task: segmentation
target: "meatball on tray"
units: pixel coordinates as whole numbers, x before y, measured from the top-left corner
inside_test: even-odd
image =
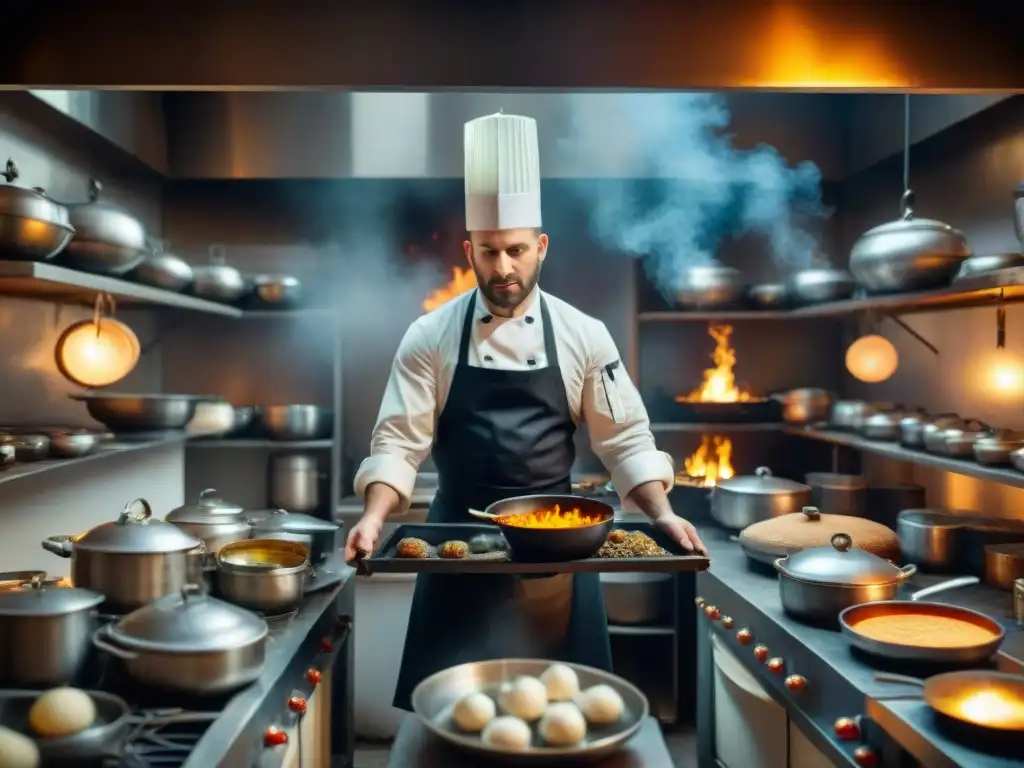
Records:
[[[650,523],[615,522],[605,542],[594,556],[583,559],[560,561],[522,561],[517,558],[497,526],[488,524],[402,524],[379,546],[373,555],[360,562],[364,573],[524,574],[540,574],[598,572],[661,572],[670,573],[706,570],[709,565],[708,557],[686,552]]]

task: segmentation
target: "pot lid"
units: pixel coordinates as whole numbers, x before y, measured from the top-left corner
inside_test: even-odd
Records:
[[[76,236],[82,239],[94,239],[121,243],[128,247],[142,248],[146,242],[146,234],[141,222],[121,209],[100,200],[103,185],[97,180],[93,178],[90,182],[89,202],[73,204],[68,207],[70,220],[76,231]]]
[[[20,175],[16,164],[9,158],[5,170],[0,174],[9,184],[0,186],[0,215],[19,217],[35,220],[62,227],[71,230],[68,211],[66,207],[50,199],[41,188],[31,189],[18,186],[13,183]]]
[[[183,552],[203,545],[201,541],[187,534],[175,525],[153,518],[151,507],[145,499],[137,499],[127,504],[117,520],[99,525],[74,542],[75,549],[110,553],[143,554]]]
[[[199,585],[191,584],[184,587],[180,593],[165,596],[123,617],[110,631],[120,645],[134,649],[183,652],[230,650],[248,645],[265,638],[269,630],[265,620],[255,613],[209,596]]]
[[[340,527],[335,523],[304,514],[295,514],[289,513],[284,510],[270,510],[270,514],[263,518],[254,520],[255,527],[260,531],[269,531],[299,534],[308,534],[319,532],[337,531]]]
[[[970,515],[970,512],[926,509],[912,509],[901,511],[898,516],[898,524],[918,528],[936,528],[955,529],[964,527],[965,521],[957,515]]]
[[[718,489],[745,494],[760,494],[767,495],[801,493],[810,491],[809,486],[801,483],[783,478],[774,477],[768,467],[757,467],[754,475],[738,476],[720,481],[717,486]]]
[[[44,582],[44,576],[36,576],[30,583],[21,588],[0,591],[0,616],[58,616],[94,608],[104,601],[104,595],[88,590],[79,588],[64,588],[47,586]]]
[[[195,503],[182,505],[168,513],[164,520],[171,522],[204,522],[199,517],[209,517],[219,515],[236,515],[243,512],[244,508],[233,503],[223,500],[215,489],[209,488],[202,491]]]
[[[831,546],[810,548],[791,555],[781,562],[786,574],[802,581],[824,584],[865,586],[891,582],[902,577],[902,572],[890,562],[867,551],[854,548],[852,538],[843,532],[832,535]]]

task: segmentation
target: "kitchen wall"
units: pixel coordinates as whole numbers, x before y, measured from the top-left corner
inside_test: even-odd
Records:
[[[47,535],[78,533],[96,524],[113,519],[132,498],[145,496],[157,510],[165,511],[180,503],[183,467],[182,448],[166,447],[50,471],[12,483],[0,483],[0,570],[44,568],[57,575],[66,575],[69,562],[43,552],[38,542]],[[15,160],[21,174],[17,184],[43,188],[58,201],[86,201],[89,178],[96,175],[104,184],[103,196],[134,213],[157,233],[160,226],[160,180],[123,159],[69,140],[65,127],[36,119],[37,115],[4,93],[0,113],[0,161]],[[0,379],[3,383],[0,405],[0,424],[94,425],[82,406],[66,397],[76,389],[59,375],[53,361],[53,346],[64,326],[91,315],[92,309],[4,297],[0,299]],[[144,355],[137,370],[122,385],[124,391],[159,391],[160,382],[160,354],[151,352]],[[137,331],[144,345],[155,339],[160,327],[158,318],[147,312],[123,312],[117,314]]]
[[[862,384],[846,374],[842,388],[846,395],[898,402],[936,412],[956,412],[997,426],[1024,429],[1024,304],[1006,308],[1006,350],[996,351],[995,308],[949,311],[907,316],[904,321],[941,350],[937,357],[890,321],[882,321],[881,331],[897,346],[901,367],[889,381],[875,385]],[[1013,97],[917,145],[911,153],[910,183],[916,194],[918,216],[941,220],[963,230],[977,254],[1019,251],[1023,246],[1016,239],[1012,223],[1013,190],[1024,181],[1024,99]],[[846,255],[860,231],[897,217],[902,186],[902,160],[895,156],[859,174],[844,185],[841,192],[840,239]],[[1024,519],[1024,491],[876,459],[871,462],[872,470],[893,477],[916,478],[930,489],[929,503]],[[1019,373],[1009,386],[997,387],[997,371],[1009,366]],[[902,96],[889,96],[896,104],[902,102]]]

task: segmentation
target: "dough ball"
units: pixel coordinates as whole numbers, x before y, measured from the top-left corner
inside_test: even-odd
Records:
[[[621,717],[624,710],[624,703],[619,693],[609,685],[598,684],[582,692],[579,701],[580,708],[587,722],[592,725],[601,726],[615,724]]]
[[[96,707],[91,697],[83,691],[73,688],[57,688],[44,693],[36,699],[29,711],[29,725],[35,733],[44,737],[60,737],[77,733],[91,726],[96,718]]]
[[[460,729],[466,732],[473,733],[479,732],[496,716],[496,707],[494,701],[487,695],[481,692],[475,692],[464,696],[455,703],[452,715],[454,720]]]
[[[567,702],[558,702],[550,705],[541,719],[539,725],[539,733],[544,742],[552,746],[564,747],[578,744],[585,737],[587,728],[585,718],[575,704]]]
[[[518,678],[502,687],[498,700],[498,705],[503,714],[509,715],[530,722],[535,721],[543,715],[548,703],[547,690],[544,684],[538,678],[525,676]]]
[[[438,556],[444,559],[465,559],[469,554],[469,546],[466,542],[455,540],[444,542],[438,546]]]
[[[7,768],[38,768],[41,762],[40,753],[34,741],[28,737],[14,730],[0,726],[0,766]]]
[[[553,664],[545,670],[540,677],[546,688],[548,700],[554,702],[573,701],[579,693],[579,678],[573,669],[563,664]]]
[[[512,751],[526,751],[531,745],[532,736],[529,726],[523,720],[510,716],[499,716],[491,721],[484,729],[482,735],[482,742],[490,746]]]
[[[407,559],[423,559],[429,557],[429,551],[427,543],[421,539],[415,538],[404,538],[397,543],[396,552],[397,557]]]

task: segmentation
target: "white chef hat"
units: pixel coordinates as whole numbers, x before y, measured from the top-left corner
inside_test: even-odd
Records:
[[[464,133],[466,218],[466,230],[475,231],[541,227],[540,172],[537,124],[533,118],[499,113],[475,119],[465,124]]]

